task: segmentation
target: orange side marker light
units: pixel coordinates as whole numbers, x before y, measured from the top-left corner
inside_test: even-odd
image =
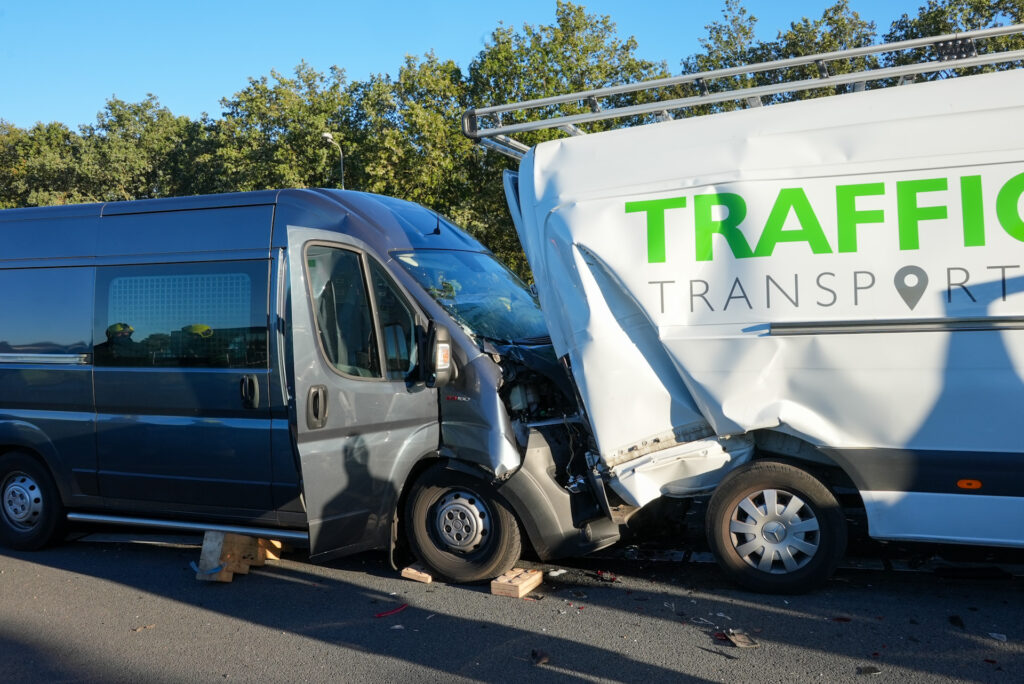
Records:
[[[982,488],[982,484],[981,481],[974,479],[962,479],[957,482],[957,487],[961,489],[968,490],[978,490]]]

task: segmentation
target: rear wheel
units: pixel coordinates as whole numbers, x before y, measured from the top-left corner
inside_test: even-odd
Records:
[[[521,552],[521,538],[518,523],[507,505],[488,483],[459,472],[433,467],[421,474],[412,487],[405,508],[405,530],[414,554],[436,575],[456,583],[474,582],[493,578],[505,572],[515,564]]]
[[[15,452],[0,455],[0,542],[9,547],[22,550],[33,550],[41,548],[52,542],[61,531],[64,523],[64,510],[57,490],[48,471],[37,461],[26,454]]]
[[[728,475],[716,489],[707,509],[706,530],[709,544],[721,568],[737,583],[754,591],[770,593],[803,593],[819,585],[831,575],[845,551],[847,532],[842,510],[830,490],[812,475],[791,465],[774,461],[757,461]]]

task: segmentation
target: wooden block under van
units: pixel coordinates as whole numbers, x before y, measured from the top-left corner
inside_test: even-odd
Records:
[[[404,568],[401,572],[401,576],[409,579],[428,584],[432,582],[432,576],[426,572],[421,564],[415,564]]]
[[[521,598],[540,585],[543,579],[543,573],[538,570],[525,570],[521,568],[514,568],[491,582],[491,593],[495,595]]]
[[[275,540],[260,538],[258,541],[263,560],[280,560],[282,556],[287,550],[283,542]]]
[[[221,559],[224,542],[225,532],[208,531],[205,533],[198,566],[192,565],[196,570],[196,579],[202,581],[231,582],[233,578],[233,573]]]
[[[262,565],[263,561],[261,557],[257,538],[231,533],[225,533],[220,559],[226,565],[226,569],[236,574],[248,574],[250,565]]]
[[[203,581],[232,582],[234,574],[247,574],[251,565],[264,565],[264,555],[258,540],[253,537],[230,533],[207,531],[204,536],[199,563],[196,567],[196,579]]]

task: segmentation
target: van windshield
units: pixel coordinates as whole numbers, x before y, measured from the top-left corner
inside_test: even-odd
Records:
[[[394,253],[395,258],[448,313],[475,336],[505,342],[516,342],[547,339],[548,332],[538,301],[520,279],[488,253],[447,250],[419,250],[412,252]]]

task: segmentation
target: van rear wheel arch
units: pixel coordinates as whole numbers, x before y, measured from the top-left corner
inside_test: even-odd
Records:
[[[60,494],[50,470],[42,460],[32,453],[20,450],[10,450],[0,454],[0,542],[9,547],[20,550],[38,550],[56,541],[63,532],[66,522],[64,506]]]

